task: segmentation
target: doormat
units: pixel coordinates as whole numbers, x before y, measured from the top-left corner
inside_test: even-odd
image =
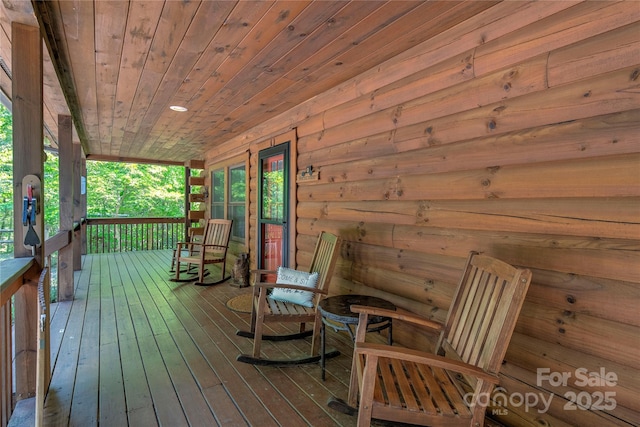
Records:
[[[230,310],[243,313],[251,313],[252,309],[252,293],[242,294],[234,297],[227,301],[226,305]]]

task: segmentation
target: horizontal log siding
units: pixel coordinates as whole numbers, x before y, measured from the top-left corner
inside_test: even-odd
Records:
[[[312,164],[320,179],[298,184],[297,257],[299,265],[308,265],[317,234],[325,229],[345,239],[330,293],[363,293],[383,297],[403,308],[443,321],[468,250],[479,250],[533,270],[533,281],[506,358],[501,385],[510,393],[555,393],[548,412],[513,404],[493,415],[507,425],[631,425],[640,420],[640,380],[637,369],[640,346],[640,182],[640,10],[636,2],[507,2],[496,5],[377,67],[211,150],[206,157],[212,161],[242,148],[251,150],[251,248],[255,247],[256,158],[259,150],[269,146],[272,137],[294,127],[298,133],[298,171]],[[567,410],[564,393],[614,391],[616,407],[609,410]],[[576,386],[575,369],[600,370],[617,374],[618,384],[612,387]],[[572,373],[568,385],[555,387],[536,379],[537,368]],[[430,337],[419,331],[397,327],[393,329],[396,341],[426,346]]]

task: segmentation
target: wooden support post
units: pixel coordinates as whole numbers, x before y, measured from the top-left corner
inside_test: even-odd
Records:
[[[72,171],[73,207],[73,222],[77,224],[81,221],[83,212],[82,203],[83,197],[81,193],[82,191],[83,164],[82,159],[82,149],[80,144],[73,143],[72,146]],[[77,271],[81,270],[81,256],[84,252],[83,247],[83,226],[80,226],[73,234],[73,271]]]
[[[73,230],[74,210],[75,201],[73,184],[74,180],[73,173],[75,172],[74,163],[74,151],[72,139],[72,118],[68,115],[58,115],[58,122],[59,169],[59,196],[60,230]],[[73,299],[74,291],[74,248],[73,243],[61,249],[58,256],[58,301],[68,301]],[[72,232],[72,241],[75,236]]]
[[[81,176],[83,185],[81,187],[79,208],[80,206],[80,216],[83,220],[87,218],[87,172],[86,157],[82,151],[82,147],[80,155],[81,161]],[[81,227],[82,249],[82,254],[86,254],[87,239],[86,236],[86,223]]]
[[[41,269],[36,264],[24,275],[24,283],[14,297],[15,323],[15,367],[16,401],[35,396],[36,388],[37,355],[38,339],[38,282]]]
[[[14,195],[14,258],[32,256],[32,251],[22,245],[25,235],[22,228],[23,200],[22,181],[25,176],[34,175],[43,181],[43,96],[42,92],[43,78],[43,62],[42,43],[39,28],[12,22],[12,37],[14,44],[12,48],[13,76],[12,84],[13,98],[12,108],[13,120],[13,173]],[[35,257],[39,264],[43,266],[43,244],[36,250]],[[38,236],[44,236],[44,228],[41,221],[33,226],[41,231]],[[42,200],[38,200],[38,210],[44,210]]]
[[[184,197],[185,203],[184,207],[185,211],[185,217],[184,232],[185,240],[187,240],[189,235],[189,229],[192,225],[192,221],[189,218],[189,212],[191,204],[189,200],[190,188],[190,184],[191,168],[185,166],[185,199]]]
[[[39,28],[12,21],[12,72],[13,155],[14,215],[14,258],[34,256],[38,264],[24,276],[28,281],[15,296],[15,365],[16,399],[21,400],[35,395],[36,387],[37,318],[37,289],[38,277],[44,263],[44,228],[43,221],[38,221],[33,226],[41,237],[41,244],[30,250],[22,244],[26,234],[23,230],[23,178],[28,175],[34,175],[43,181],[43,63],[42,40]],[[44,215],[43,190],[42,185],[37,208]]]

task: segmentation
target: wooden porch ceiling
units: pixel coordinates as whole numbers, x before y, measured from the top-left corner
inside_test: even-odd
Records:
[[[492,6],[495,2],[409,1],[130,1],[47,1],[3,0],[1,21],[3,32],[2,58],[10,71],[10,24],[12,20],[40,24],[52,62],[45,65],[45,94],[47,125],[55,139],[57,114],[71,111],[77,132],[88,158],[167,160],[180,162],[201,158],[206,150],[235,136],[435,36],[445,30]],[[185,106],[189,111],[180,114],[168,108],[173,105]],[[63,90],[56,87],[55,67]]]

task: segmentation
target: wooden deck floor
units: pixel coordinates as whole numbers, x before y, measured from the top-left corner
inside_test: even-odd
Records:
[[[169,282],[170,251],[149,251],[85,256],[82,270],[76,273],[76,296],[74,301],[54,304],[52,308],[52,380],[45,406],[45,426],[172,426],[350,426],[355,425],[355,419],[332,410],[325,405],[331,395],[346,398],[352,347],[346,335],[328,331],[328,345],[339,349],[342,355],[327,362],[327,379],[322,382],[318,364],[281,368],[252,366],[235,361],[238,354],[250,352],[252,341],[235,335],[236,329],[248,329],[249,315],[232,311],[225,306],[227,299],[249,290],[236,288],[226,283],[210,287]],[[279,357],[308,351],[309,343],[305,341],[296,343],[264,343],[264,350],[269,356]]]

